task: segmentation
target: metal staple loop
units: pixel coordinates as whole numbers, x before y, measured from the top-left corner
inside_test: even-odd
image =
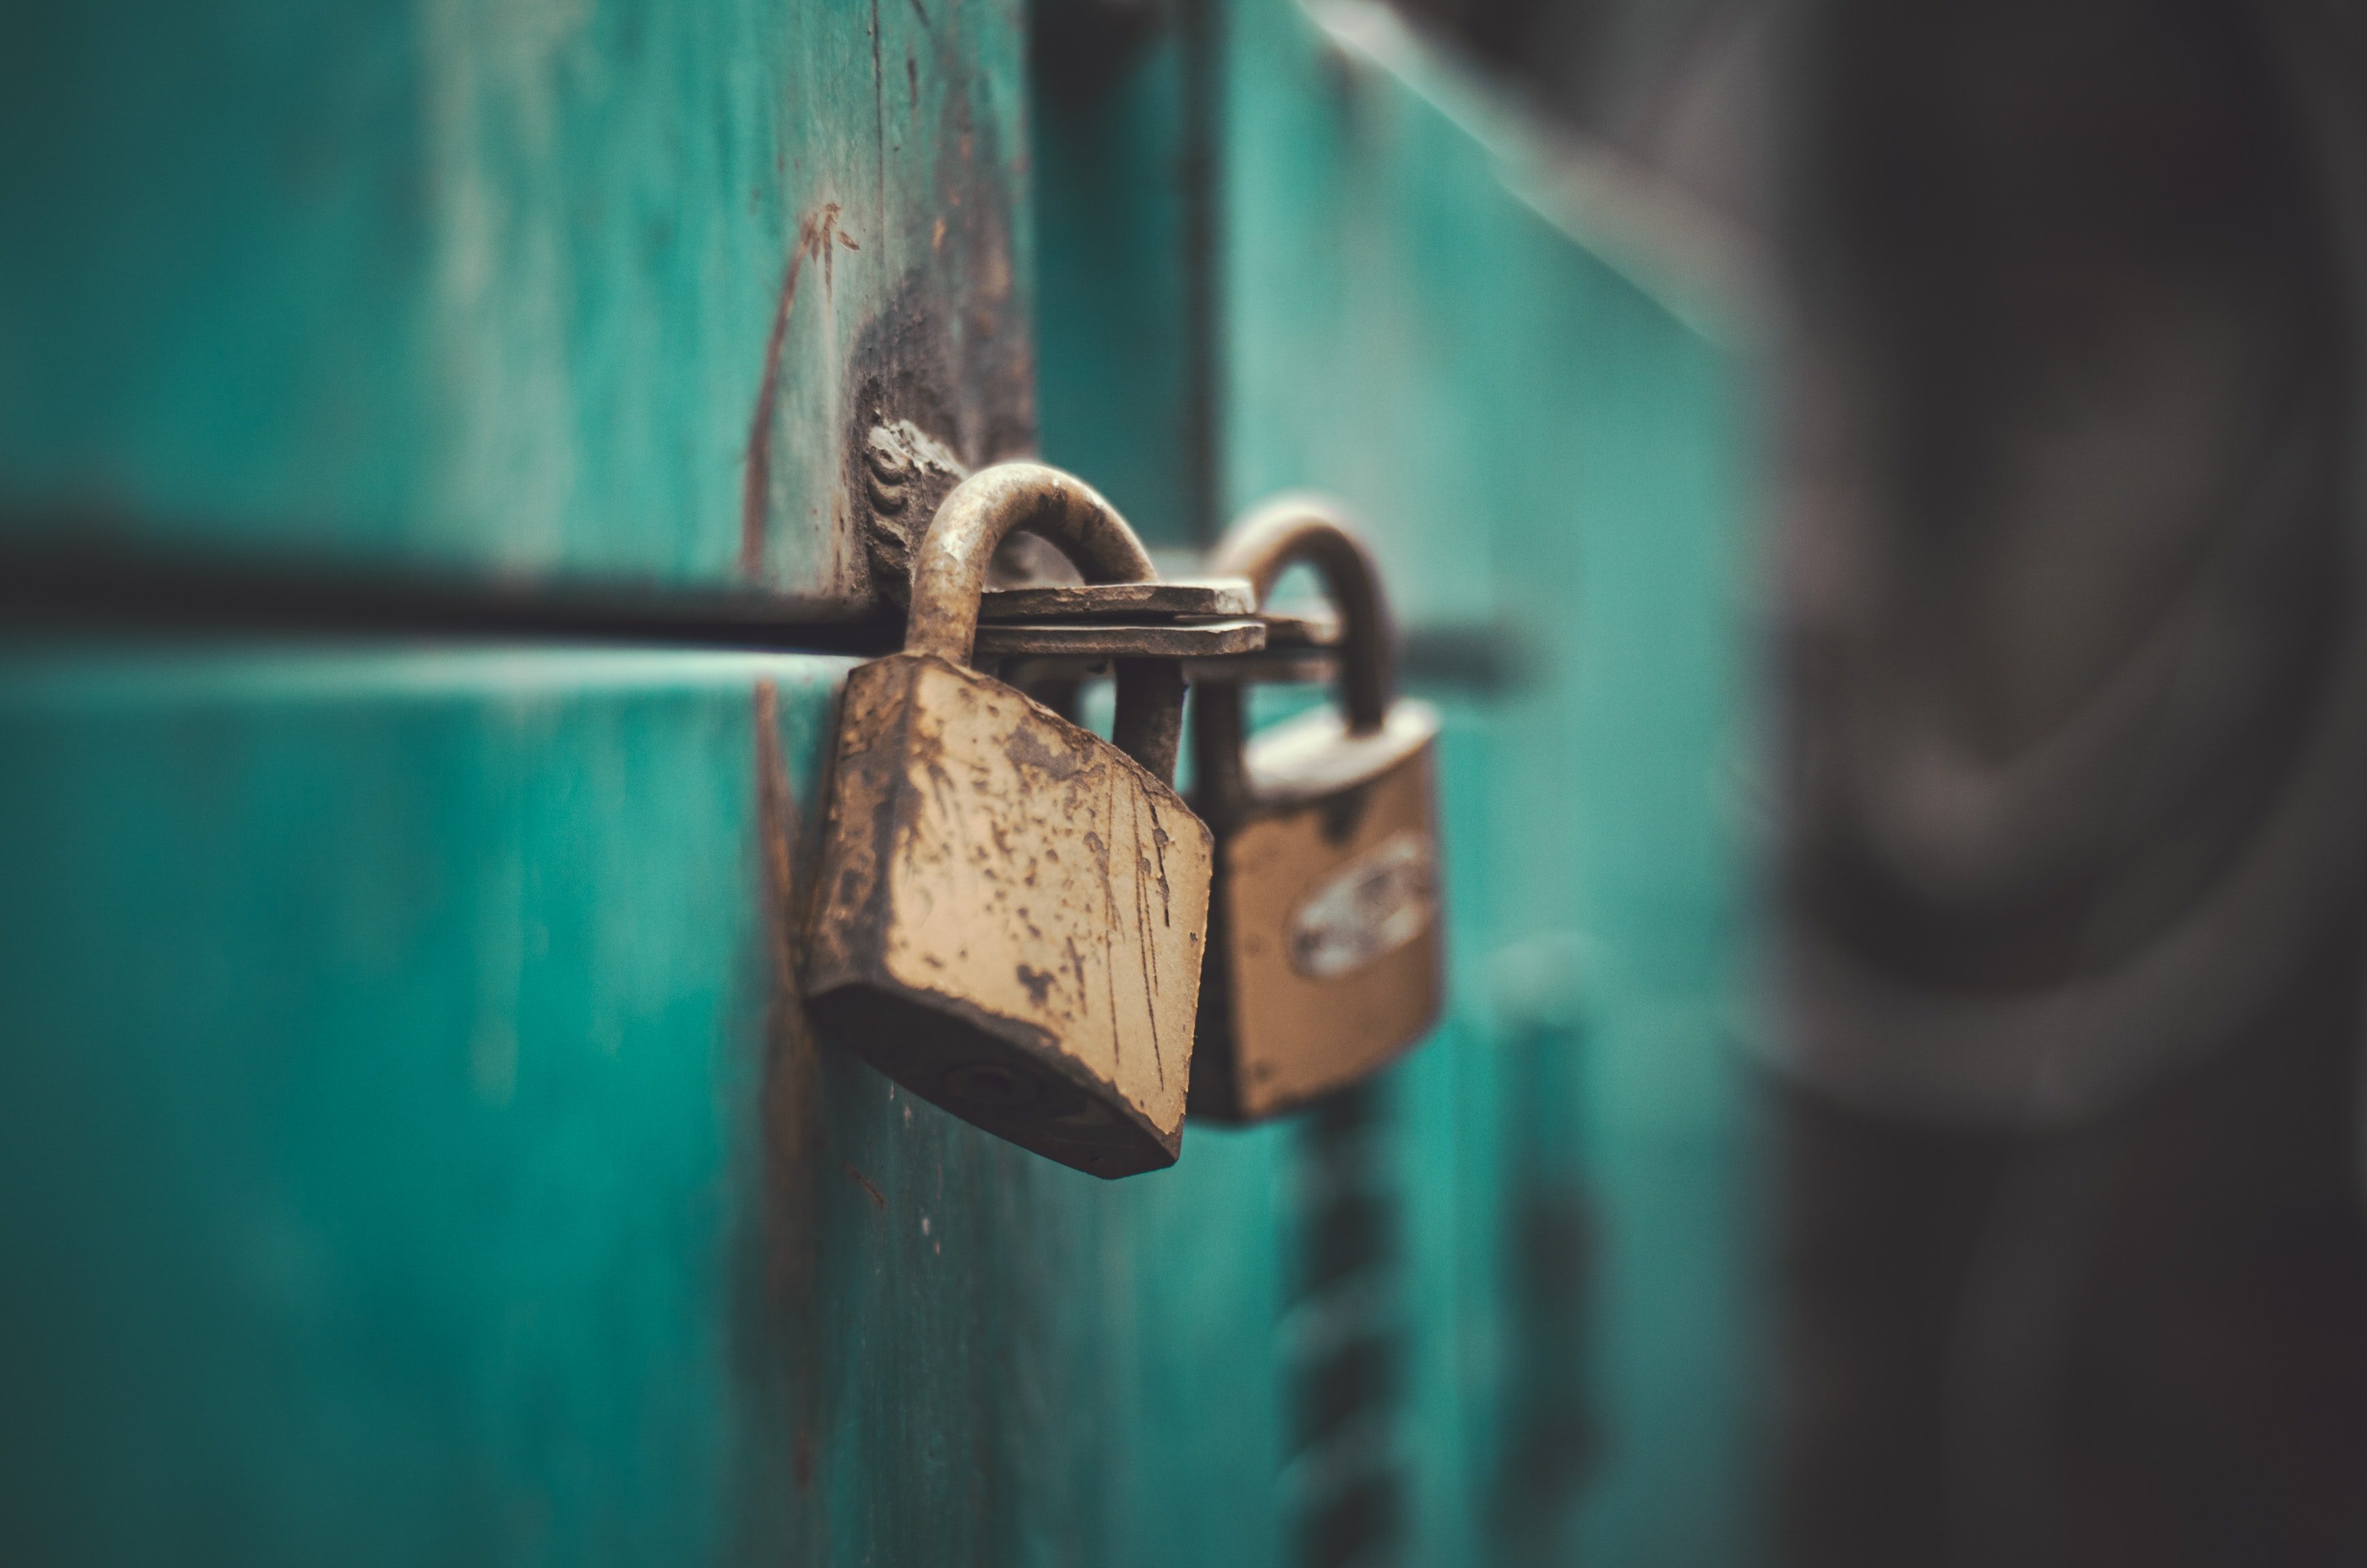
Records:
[[[1209,568],[1215,573],[1249,578],[1263,607],[1285,567],[1303,562],[1316,568],[1342,622],[1340,659],[1341,699],[1351,731],[1361,734],[1377,732],[1386,722],[1393,683],[1391,637],[1372,555],[1332,502],[1316,494],[1292,493],[1272,498],[1238,522],[1220,546]]]
[[[1026,461],[989,466],[964,481],[945,498],[915,555],[904,651],[967,664],[971,656],[989,563],[1004,538],[1018,528],[1033,532],[1059,547],[1091,582],[1155,581],[1157,569],[1124,518],[1088,484],[1057,469]]]
[[[1013,530],[1024,528],[1053,543],[1093,582],[1155,581],[1156,568],[1128,525],[1109,503],[1079,479],[1046,465],[1014,461],[984,469],[955,487],[940,506],[915,555],[904,652],[967,665],[974,650],[987,572],[997,547]],[[1172,783],[1180,744],[1184,683],[1178,659],[1116,658],[1117,710],[1111,740],[1163,783]]]

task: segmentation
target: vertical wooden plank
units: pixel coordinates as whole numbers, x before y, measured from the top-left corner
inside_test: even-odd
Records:
[[[1170,546],[1206,545],[1221,526],[1217,488],[1222,337],[1217,295],[1222,6],[1214,0],[1179,0],[1161,6],[1111,6],[1093,0],[1051,0],[1036,7],[1031,28],[1031,95],[1041,317],[1040,389],[1047,459],[1088,473],[1150,543]]]
[[[1307,484],[1347,498],[1371,530],[1410,636],[1410,670],[1448,704],[1442,763],[1453,947],[1448,1017],[1435,1040],[1393,1073],[1387,1091],[1405,1243],[1410,1363],[1395,1437],[1410,1495],[1401,1548],[1410,1561],[1737,1562],[1752,1553],[1745,1165],[1738,1063],[1730,1051],[1739,925],[1743,458],[1738,369],[1695,256],[1569,195],[1581,176],[1433,59],[1379,6],[1238,0],[1227,9],[1225,486],[1231,506]],[[1583,1239],[1582,1278],[1538,1276],[1539,1247]]]
[[[1155,546],[1205,545],[1219,524],[1224,332],[1217,284],[1220,6],[1185,0],[1159,7],[1049,4],[1036,8],[1031,46],[1044,442],[1047,457],[1091,478]],[[1183,1157],[1173,1169],[1105,1187],[1091,1196],[1097,1244],[1051,1278],[1067,1344],[1098,1348],[1069,1364],[1093,1383],[1047,1431],[1047,1447],[1104,1537],[1103,1557],[1037,1542],[1045,1562],[1121,1562],[1153,1568],[1221,1562],[1256,1568],[1289,1562],[1280,1506],[1287,1419],[1283,1327],[1290,1288],[1291,1135],[1283,1127],[1240,1131],[1187,1123]]]
[[[1212,464],[1224,509],[1302,483],[1346,496],[1377,540],[1421,672],[1441,674],[1454,1002],[1436,1040],[1390,1075],[1376,1098],[1382,1162],[1368,1171],[1304,1121],[1251,1136],[1264,1202],[1199,1205],[1258,1222],[1180,1235],[1148,1185],[1126,1189],[1136,1244],[1188,1246],[1202,1270],[1268,1282],[1256,1295],[1181,1297],[1154,1317],[1171,1369],[1218,1336],[1250,1346],[1267,1386],[1168,1372],[1184,1402],[1161,1410],[1157,1455],[1189,1483],[1137,1548],[1194,1560],[1324,1562],[1374,1549],[1416,1562],[1737,1561],[1748,1554],[1738,1126],[1727,1053],[1734,846],[1724,795],[1733,734],[1737,483],[1732,368],[1617,233],[1574,234],[1516,194],[1485,122],[1377,11],[1327,10],[1328,32],[1285,0],[1236,0],[1184,31],[1152,32],[1071,81],[1038,82],[1046,301],[1046,395],[1048,447],[1112,485],[1178,462]],[[1206,353],[1218,420],[1201,449],[1178,440],[1177,397],[1188,383],[1184,204],[1170,186],[1192,117],[1183,52],[1196,40],[1221,118],[1199,176],[1215,197]],[[1195,1131],[1169,1190],[1218,1189],[1215,1139]],[[1355,1335],[1375,1369],[1348,1389],[1349,1362],[1321,1346]],[[1363,1262],[1332,1258],[1348,1225],[1378,1225]],[[1360,1211],[1343,1220],[1331,1187],[1353,1177]],[[1264,1485],[1240,1460],[1251,1449],[1273,1470]],[[1229,1414],[1234,1454],[1207,1440]]]

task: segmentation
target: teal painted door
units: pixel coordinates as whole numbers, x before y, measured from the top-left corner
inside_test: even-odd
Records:
[[[1724,1042],[1738,931],[1735,644],[1741,426],[1713,295],[1596,211],[1377,12],[1232,0],[1108,38],[1089,15],[961,0],[284,4],[117,4],[14,17],[0,54],[0,574],[14,581],[0,684],[0,1543],[24,1562],[1720,1563],[1750,1557],[1746,1138]],[[974,463],[1036,449],[1105,487],[1174,560],[1272,488],[1317,483],[1361,509],[1391,574],[1415,685],[1442,704],[1453,994],[1438,1036],[1369,1092],[1317,1118],[1240,1133],[1192,1128],[1173,1171],[1106,1185],[1024,1154],[911,1099],[810,1034],[797,1002],[798,929],[847,631],[884,624],[860,438],[901,418]],[[533,607],[583,593],[630,610],[595,640],[538,631]],[[367,636],[303,613],[360,584],[379,596]],[[155,600],[189,583],[266,583],[231,613]],[[412,602],[474,605],[469,635],[400,621]]]

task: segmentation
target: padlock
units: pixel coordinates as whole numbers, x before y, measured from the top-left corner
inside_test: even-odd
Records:
[[[1270,504],[1239,521],[1219,547],[1210,569],[1252,581],[1262,604],[1286,566],[1304,562],[1319,573],[1341,620],[1337,711],[1315,710],[1263,733],[1245,747],[1242,688],[1215,660],[1194,680],[1195,804],[1216,833],[1215,891],[1189,1104],[1192,1114],[1223,1121],[1255,1120],[1294,1108],[1365,1077],[1419,1041],[1436,1021],[1443,994],[1443,947],[1433,769],[1436,715],[1425,703],[1393,699],[1391,634],[1375,562],[1352,529],[1320,499],[1294,495]]]
[[[914,557],[904,650],[855,668],[847,678],[807,953],[806,996],[818,1028],[913,1092],[991,1132],[1079,1170],[1111,1178],[1172,1165],[1180,1148],[1210,884],[1212,836],[1172,788],[1184,686],[1176,662],[1118,658],[1116,744],[1104,741],[970,665],[987,565],[1005,534],[1022,528],[1058,545],[1092,581],[1151,581],[1156,570],[1122,517],[1081,481],[1042,465],[1009,462],[976,472],[944,499]]]

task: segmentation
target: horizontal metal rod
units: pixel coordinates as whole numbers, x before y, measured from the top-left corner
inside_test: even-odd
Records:
[[[892,610],[852,619],[816,601],[749,590],[560,578],[527,583],[485,582],[401,564],[376,567],[355,563],[58,539],[0,541],[0,629],[21,632],[75,630],[282,636],[476,636],[633,642],[833,653],[880,653],[901,645],[902,615]]]

